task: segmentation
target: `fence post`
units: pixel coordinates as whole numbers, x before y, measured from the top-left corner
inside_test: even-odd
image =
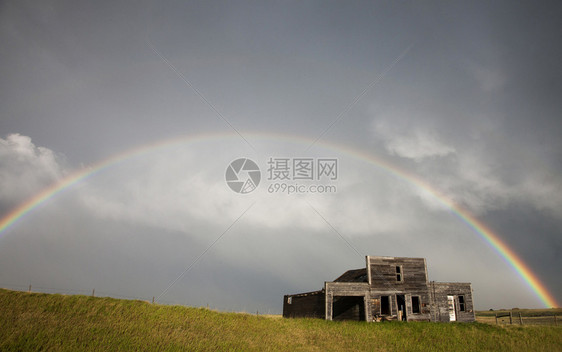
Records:
[[[498,317],[496,312],[495,316],[495,320],[497,326],[498,324]]]
[[[512,312],[509,313],[510,321],[510,325],[512,325]]]
[[[31,292],[32,285],[30,284],[29,286],[28,293],[32,293]]]
[[[523,325],[523,322],[521,313],[519,311],[519,317],[520,325]]]
[[[92,297],[95,297],[95,287],[92,292]]]
[[[152,299],[152,303],[153,305],[155,301],[155,297],[153,295]]]

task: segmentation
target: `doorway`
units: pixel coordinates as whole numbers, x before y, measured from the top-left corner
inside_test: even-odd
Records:
[[[405,296],[403,295],[396,295],[397,304],[398,310],[398,319],[404,321],[408,320],[407,319],[406,312],[406,303]]]
[[[380,315],[382,316],[386,316],[391,315],[391,296],[381,296],[380,307]]]
[[[455,301],[454,296],[448,294],[447,299],[449,315],[449,321],[453,322],[456,321],[456,316]]]

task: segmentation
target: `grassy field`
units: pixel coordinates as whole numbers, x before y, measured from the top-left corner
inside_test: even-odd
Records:
[[[395,351],[562,351],[562,326],[496,326],[479,323],[398,323],[331,322],[318,319],[284,319],[237,313],[223,313],[201,308],[155,305],[142,301],[18,292],[0,289],[0,351],[55,350],[155,350],[257,350],[343,351],[348,350]]]

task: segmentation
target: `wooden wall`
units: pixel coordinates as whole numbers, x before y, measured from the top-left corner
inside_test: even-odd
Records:
[[[427,280],[426,263],[424,258],[407,258],[385,257],[368,257],[367,260],[369,266],[370,282],[371,287],[381,291],[393,290],[406,292],[427,290]],[[402,281],[397,281],[396,276],[396,266],[401,266],[403,279]]]
[[[449,322],[449,311],[447,299],[447,295],[455,296],[455,307],[456,321],[461,322],[470,322],[475,321],[474,305],[472,291],[471,283],[453,283],[431,282],[429,287],[433,302],[432,313],[432,321]],[[465,304],[465,311],[461,311],[458,298],[461,294],[464,298]]]
[[[317,291],[308,293],[295,295],[284,295],[283,313],[283,317],[289,317],[294,318],[298,317],[325,318],[325,295],[323,291]],[[291,304],[287,303],[291,297]]]
[[[431,319],[430,311],[431,307],[431,298],[428,289],[427,273],[426,262],[424,258],[386,257],[367,257],[368,273],[370,276],[370,284],[373,315],[375,317],[381,317],[380,304],[380,296],[390,296],[392,312],[390,316],[383,316],[383,318],[392,320],[397,318],[398,312],[398,307],[396,295],[405,295],[406,317],[408,321],[427,321]],[[411,296],[418,296],[420,299],[420,313],[413,314]],[[398,281],[396,277],[396,265],[401,268],[402,281]]]
[[[373,290],[370,292],[372,316],[375,321],[386,320],[397,320],[399,307],[398,308],[397,295],[403,295],[405,300],[406,314],[406,321],[431,321],[431,298],[427,291],[414,292],[386,291],[377,291]],[[389,315],[381,315],[381,296],[390,296],[391,311]],[[420,313],[413,313],[411,296],[418,296],[420,299]]]

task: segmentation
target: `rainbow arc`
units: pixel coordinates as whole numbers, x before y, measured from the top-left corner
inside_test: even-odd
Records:
[[[416,176],[392,164],[384,159],[350,147],[338,144],[317,142],[316,145],[342,152],[379,168],[406,182],[424,190],[449,209],[468,226],[512,267],[546,307],[560,307],[557,301],[533,271],[529,267],[500,237],[468,211],[455,203],[428,183]],[[61,192],[86,179],[112,166],[135,156],[157,149],[181,143],[196,143],[215,139],[234,138],[240,137],[231,133],[225,134],[212,134],[177,137],[139,146],[117,154],[96,163],[87,168],[82,169],[70,174],[49,187],[44,189],[12,210],[0,219],[0,235],[5,232],[8,228],[38,207]],[[311,140],[298,136],[268,133],[245,133],[248,137],[283,140],[309,145]]]

